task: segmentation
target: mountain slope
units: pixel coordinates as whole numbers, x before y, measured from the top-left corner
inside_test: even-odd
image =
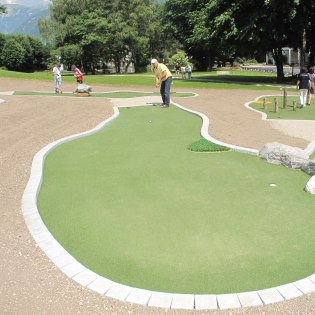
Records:
[[[31,35],[35,36],[40,37],[40,35],[37,23],[39,18],[46,17],[49,13],[48,2],[44,2],[35,6],[27,6],[19,4],[5,4],[7,12],[7,14],[0,15],[0,27],[1,33],[8,34],[15,33]]]

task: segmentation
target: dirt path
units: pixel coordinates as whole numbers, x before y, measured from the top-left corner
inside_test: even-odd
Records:
[[[174,311],[149,308],[118,301],[103,297],[78,285],[63,274],[42,252],[36,245],[28,231],[21,212],[21,198],[30,173],[30,167],[34,154],[47,144],[57,139],[93,128],[113,113],[112,104],[109,100],[93,98],[60,98],[32,96],[0,96],[5,102],[0,105],[0,236],[0,280],[0,314],[94,314],[192,314],[284,314],[315,314],[315,293],[273,305],[229,311]],[[269,122],[262,122],[259,115],[244,109],[242,104],[261,94],[261,91],[217,90],[200,90],[196,91],[201,96],[191,99],[174,98],[176,102],[208,115],[211,121],[210,134],[221,141],[258,149],[266,142],[278,141],[304,148],[309,143],[306,139],[290,137],[271,126]],[[14,90],[52,91],[52,82],[39,82],[24,80],[4,79],[0,78],[0,92]],[[96,86],[93,91],[108,91],[122,88],[113,86]],[[154,88],[132,87],[123,87],[128,90],[154,91]],[[64,91],[72,91],[74,84],[64,84]]]

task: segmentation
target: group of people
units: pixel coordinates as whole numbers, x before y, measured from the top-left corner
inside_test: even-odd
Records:
[[[312,67],[306,68],[307,67],[302,67],[300,72],[297,77],[297,83],[296,87],[300,92],[300,107],[303,108],[311,104],[311,100],[314,94],[315,86],[315,68],[313,65]]]
[[[55,89],[55,94],[62,93],[62,87],[61,89],[62,81],[61,70],[61,66],[59,63],[55,63],[52,72],[54,77]],[[73,66],[71,68],[74,74],[75,79],[76,77],[77,84],[83,84],[83,77],[82,73],[79,68],[75,65],[71,65]]]
[[[170,103],[170,97],[172,81],[173,80],[171,72],[165,64],[159,63],[157,59],[153,58],[151,61],[154,70],[155,76],[155,83],[157,88],[160,88],[160,93],[162,98],[162,102],[161,107],[165,108],[169,107]],[[313,94],[314,96],[315,84],[315,67],[313,66],[308,68],[302,67],[300,72],[297,77],[297,82],[296,87],[300,92],[300,104],[301,108],[306,107],[306,105],[310,105]],[[61,84],[62,84],[61,75],[61,71],[60,64],[55,63],[54,67],[52,72],[53,72],[55,83],[55,93],[62,93]],[[182,78],[187,78],[185,77],[186,71],[190,80],[191,78],[191,67],[189,64],[185,67],[181,67],[185,69],[182,69],[178,64],[175,69],[176,71],[176,77],[182,74]],[[72,70],[77,81],[77,84],[83,84],[83,77],[82,73],[79,68],[73,65]]]
[[[186,79],[186,72],[188,76],[188,79],[191,79],[192,77],[192,68],[190,64],[187,64],[187,66],[180,66],[178,63],[175,67],[175,77],[177,78]]]

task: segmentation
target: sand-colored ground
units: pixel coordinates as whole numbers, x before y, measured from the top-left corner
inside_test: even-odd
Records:
[[[0,261],[0,314],[142,314],[253,314],[285,314],[315,314],[315,293],[272,305],[266,305],[261,307],[222,311],[189,311],[156,309],[122,302],[101,296],[80,286],[63,274],[45,255],[36,245],[26,227],[21,211],[21,198],[30,173],[30,168],[34,154],[47,144],[57,139],[93,128],[100,122],[112,115],[114,102],[99,98],[80,98],[0,95],[6,101],[0,104]],[[260,149],[264,143],[276,141],[302,148],[306,147],[310,141],[315,140],[315,123],[295,122],[274,122],[262,121],[260,115],[245,108],[243,104],[262,94],[262,91],[222,90],[194,89],[200,96],[192,98],[174,98],[175,102],[207,115],[210,120],[209,134],[224,142],[251,148]],[[0,78],[0,92],[22,90],[53,91],[53,83]],[[94,86],[93,91],[121,90],[121,87],[109,86]],[[138,87],[124,87],[125,90],[155,91],[154,87],[150,88]],[[116,100],[115,104],[120,102],[136,106],[138,99]],[[64,84],[64,91],[71,91],[75,88],[74,84]],[[144,98],[140,102],[156,101],[156,98]],[[274,91],[264,91],[263,94],[274,94]]]

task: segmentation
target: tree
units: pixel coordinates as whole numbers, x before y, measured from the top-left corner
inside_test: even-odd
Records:
[[[176,54],[171,57],[169,61],[169,65],[173,66],[180,65],[185,66],[189,63],[189,59],[185,52],[183,51],[178,51]]]
[[[0,34],[0,46],[1,64],[6,67],[10,70],[29,71],[39,70],[46,68],[46,63],[49,53],[48,49],[43,44],[38,38],[32,36],[26,35],[5,35]],[[12,45],[12,47],[8,47],[14,42],[18,45]]]
[[[20,43],[16,41],[13,37],[7,39],[6,40],[3,47],[1,55],[1,64],[7,68],[8,70],[12,70],[17,71],[22,70],[22,65],[24,61],[25,50]]]
[[[299,0],[255,0],[251,1],[243,0],[234,1],[222,0],[166,0],[166,17],[169,21],[167,26],[174,37],[181,35],[184,39],[185,50],[194,53],[199,51],[199,60],[201,56],[207,64],[211,64],[215,58],[232,59],[239,54],[247,54],[254,55],[258,53],[272,51],[277,67],[278,81],[284,79],[282,47],[288,46],[293,48],[299,46],[299,36],[294,36],[299,32],[294,28],[294,24],[298,11]]]
[[[154,14],[155,0],[114,0],[109,2],[100,0],[55,0],[50,9],[50,18],[46,21],[40,21],[42,35],[57,47],[64,51],[63,47],[77,47],[76,51],[81,53],[80,58],[85,67],[93,67],[103,61],[114,61],[117,72],[120,72],[120,67],[121,63],[125,63],[125,70],[127,70],[130,63],[133,62],[137,71],[143,66],[147,64],[149,59],[149,47],[150,43],[149,39],[153,35],[158,24],[158,17]],[[50,30],[54,34],[51,36]]]
[[[0,4],[0,15],[6,13],[6,7],[4,5]]]

